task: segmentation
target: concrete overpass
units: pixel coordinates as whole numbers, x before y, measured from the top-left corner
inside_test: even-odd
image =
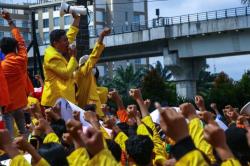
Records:
[[[181,96],[191,98],[196,94],[196,82],[199,72],[206,63],[206,58],[248,54],[250,53],[250,7],[239,7],[241,8],[236,8],[214,11],[186,15],[174,17],[165,17],[143,23],[130,25],[124,25],[124,27],[113,27],[112,35],[105,38],[106,48],[101,58],[101,62],[147,57],[164,56],[164,63],[172,70],[177,86],[177,93]],[[93,48],[97,34],[100,30],[97,29],[89,33],[93,35],[90,39],[90,48]],[[40,46],[40,50],[42,55],[46,46]]]
[[[240,8],[236,8],[186,15],[168,18],[161,18],[145,25],[140,27],[139,26],[131,25],[129,32],[123,31],[117,31],[116,27],[113,28],[113,35],[106,37],[105,41],[107,48],[106,48],[102,57],[102,61],[112,61],[124,59],[159,56],[164,56],[164,62],[172,71],[177,84],[177,93],[181,96],[191,98],[196,94],[196,79],[197,81],[199,71],[204,67],[206,58],[248,54],[250,53],[250,7],[242,7]],[[94,45],[96,39],[95,37],[90,39],[90,48]]]

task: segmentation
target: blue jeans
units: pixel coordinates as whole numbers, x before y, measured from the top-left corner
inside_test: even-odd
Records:
[[[26,135],[28,134],[28,132],[25,126],[25,120],[24,113],[22,109],[18,109],[20,110],[13,111],[6,113],[3,114],[3,118],[5,122],[6,126],[6,127],[9,131],[11,138],[14,138],[14,121],[12,120],[15,120],[15,122],[18,128],[19,132],[19,134]]]

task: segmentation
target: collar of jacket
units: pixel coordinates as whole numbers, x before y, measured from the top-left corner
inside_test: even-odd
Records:
[[[64,56],[52,46],[51,45],[46,49],[45,54],[49,54],[51,55],[46,58],[48,58],[48,62],[52,59],[56,58],[61,59],[67,64],[68,62]]]
[[[18,55],[14,52],[10,52],[12,53],[8,53],[5,57],[5,59],[9,59],[8,58],[13,56],[17,56]]]

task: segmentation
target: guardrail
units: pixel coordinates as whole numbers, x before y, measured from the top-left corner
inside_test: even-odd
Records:
[[[160,18],[147,21],[138,23],[133,23],[129,25],[126,25],[112,26],[112,31],[111,35],[118,34],[120,34],[130,32],[140,31],[142,30],[149,29],[157,27],[169,26],[171,25],[187,23],[195,22],[212,20],[229,18],[232,17],[245,16],[250,15],[250,7],[239,7],[237,8],[233,8],[220,10],[204,12],[192,14],[170,17],[160,17]],[[100,33],[102,29],[89,29],[90,35],[90,37],[96,37]]]

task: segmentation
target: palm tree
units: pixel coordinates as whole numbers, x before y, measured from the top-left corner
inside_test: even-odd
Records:
[[[144,75],[145,71],[143,68],[136,70],[135,71],[132,65],[130,65],[126,68],[120,67],[116,69],[115,75],[111,83],[111,86],[116,89],[118,90],[121,95],[127,95],[129,90],[132,88],[135,88],[140,86],[142,79]]]
[[[241,0],[241,2],[242,4],[250,6],[250,0]]]
[[[169,81],[171,79],[172,75],[171,71],[166,67],[168,66],[161,66],[163,65],[159,62],[161,61],[157,61],[155,67],[151,66],[151,69],[155,69],[157,72],[161,77],[161,79],[162,77],[164,81]]]

